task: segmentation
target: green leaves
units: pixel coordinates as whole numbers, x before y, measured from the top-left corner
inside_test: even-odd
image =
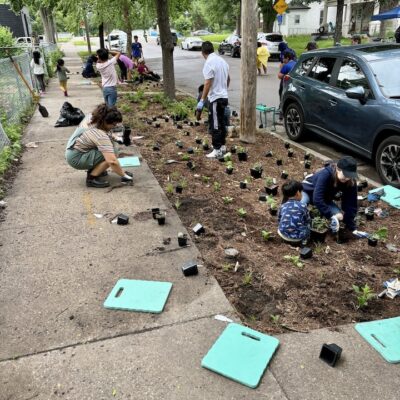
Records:
[[[375,297],[376,295],[368,285],[369,284],[365,284],[362,288],[356,285],[352,285],[352,287],[357,297],[358,307],[359,308],[363,308],[367,306],[368,306],[368,301]]]

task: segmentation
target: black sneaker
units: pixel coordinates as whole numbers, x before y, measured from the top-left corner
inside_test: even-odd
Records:
[[[107,170],[103,172],[97,177],[104,177],[108,176],[108,174]],[[91,171],[93,170],[89,170],[88,172],[87,170],[87,176],[89,177],[91,175]]]
[[[110,186],[109,182],[107,181],[102,181],[97,178],[99,177],[89,177],[86,179],[86,183],[87,187],[101,188],[105,188]]]

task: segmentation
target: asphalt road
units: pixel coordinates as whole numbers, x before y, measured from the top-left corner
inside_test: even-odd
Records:
[[[191,94],[196,95],[198,86],[203,83],[202,70],[204,63],[204,59],[199,51],[192,51],[182,50],[176,46],[174,53],[174,64],[176,84],[179,89]],[[279,81],[277,77],[279,65],[278,61],[269,61],[267,75],[257,76],[257,103],[262,103],[271,106],[278,106],[279,102],[278,93]],[[240,107],[240,59],[223,56],[228,63],[230,67],[231,84],[229,90],[229,102],[231,108],[239,111]],[[161,47],[156,45],[155,38],[149,38],[149,42],[146,44],[143,38],[139,38],[143,46],[144,56],[148,65],[158,73],[162,73]],[[345,152],[343,149],[326,142],[319,138],[314,141],[312,137],[307,141],[301,144],[324,155],[332,159],[339,159]],[[359,165],[359,172],[373,181],[380,182],[379,177],[375,170],[374,166],[367,160],[356,157]],[[277,132],[283,136],[286,136],[283,126],[278,126]]]

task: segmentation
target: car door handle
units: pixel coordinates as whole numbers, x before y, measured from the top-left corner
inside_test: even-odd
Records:
[[[337,101],[335,100],[329,100],[329,104],[332,106],[336,106],[337,105]]]

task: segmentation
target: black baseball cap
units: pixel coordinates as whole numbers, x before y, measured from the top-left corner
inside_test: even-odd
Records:
[[[349,156],[344,156],[337,162],[337,166],[343,173],[345,177],[353,179],[357,179],[358,178],[357,171],[357,163],[355,159],[353,157]]]

